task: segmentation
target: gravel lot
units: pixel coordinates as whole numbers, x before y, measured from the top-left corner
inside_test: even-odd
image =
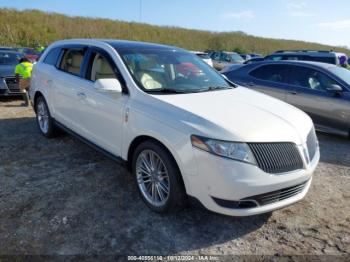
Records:
[[[128,255],[174,255],[178,254],[207,255],[257,254],[262,255],[341,255],[350,259],[350,140],[331,136],[318,134],[321,147],[321,162],[314,175],[314,179],[310,192],[304,200],[294,205],[270,214],[245,218],[226,217],[195,208],[189,208],[177,214],[162,217],[148,210],[138,196],[132,176],[123,167],[90,148],[76,139],[66,135],[50,140],[41,136],[35,122],[34,113],[31,108],[20,107],[21,101],[11,101],[1,100],[0,105],[0,255],[28,254],[65,255],[119,254]]]

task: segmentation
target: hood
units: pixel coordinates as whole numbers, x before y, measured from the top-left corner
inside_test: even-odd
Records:
[[[15,66],[17,65],[0,65],[0,77],[9,76],[14,76],[15,74]]]
[[[182,110],[187,111],[188,118],[186,120],[186,124],[190,126],[195,134],[217,139],[232,141],[253,142],[293,142],[299,145],[305,143],[307,136],[313,125],[312,121],[305,113],[294,107],[284,102],[263,94],[241,87],[234,89],[208,92],[179,95],[158,95],[153,97]]]

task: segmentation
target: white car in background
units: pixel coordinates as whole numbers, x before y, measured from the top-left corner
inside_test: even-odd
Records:
[[[191,53],[193,53],[199,57],[209,65],[212,67],[213,67],[213,63],[212,59],[211,59],[209,54],[204,52],[196,51],[191,51]]]
[[[112,157],[124,160],[130,169],[141,197],[147,206],[154,211],[163,213],[173,211],[182,206],[188,197],[195,198],[208,209],[225,215],[246,216],[269,212],[289,205],[302,199],[308,191],[312,180],[312,176],[320,157],[317,139],[311,119],[303,112],[279,100],[233,84],[213,69],[207,66],[197,57],[182,49],[161,45],[128,41],[83,39],[59,41],[48,47],[33,70],[30,94],[36,113],[38,126],[44,136],[53,138],[58,127],[63,129]]]

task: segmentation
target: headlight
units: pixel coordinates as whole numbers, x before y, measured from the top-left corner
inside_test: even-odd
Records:
[[[228,158],[248,163],[256,165],[255,159],[252,152],[249,147],[246,143],[236,142],[232,142],[217,140],[212,139],[199,136],[192,135],[191,138],[192,145],[197,148],[219,156]]]

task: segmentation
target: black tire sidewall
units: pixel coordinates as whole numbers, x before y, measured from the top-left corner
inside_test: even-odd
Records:
[[[176,163],[170,154],[163,146],[158,143],[154,141],[150,140],[142,143],[136,149],[133,155],[132,162],[132,173],[140,196],[147,206],[153,211],[160,213],[169,213],[181,208],[184,206],[185,198],[185,192],[181,177],[181,174],[178,167]],[[170,184],[169,193],[169,197],[165,204],[159,207],[151,204],[147,200],[143,195],[140,189],[137,181],[136,166],[136,162],[139,154],[145,150],[151,150],[155,152],[162,160],[167,169],[169,178],[169,186]]]

